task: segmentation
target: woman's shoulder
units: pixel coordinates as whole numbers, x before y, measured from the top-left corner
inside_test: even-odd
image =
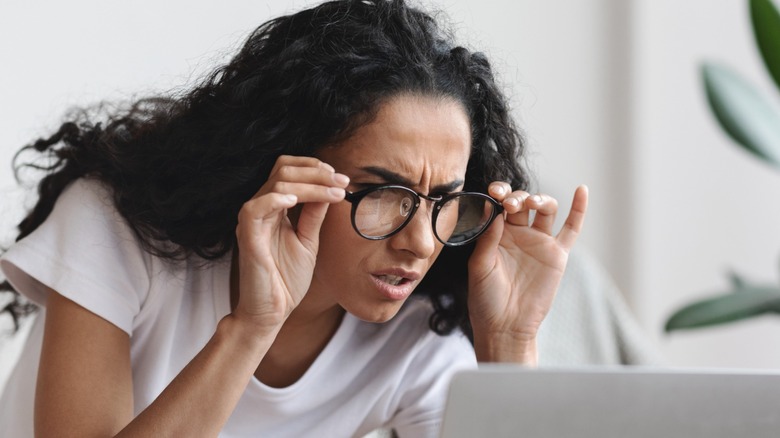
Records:
[[[128,332],[132,331],[132,321],[146,298],[149,288],[149,257],[138,243],[135,234],[114,208],[110,190],[100,181],[90,178],[81,178],[70,183],[58,197],[52,211],[39,227],[9,248],[3,256],[0,268],[17,291],[36,304],[44,306],[52,289]]]
[[[57,200],[57,203],[61,203],[78,202],[82,204],[87,203],[93,203],[109,210],[114,207],[112,199],[110,187],[102,181],[93,177],[82,177],[73,181],[66,186]]]
[[[114,230],[127,227],[126,223],[118,212],[115,206],[111,189],[107,184],[95,178],[83,177],[75,180],[65,187],[55,202],[53,210],[43,224],[50,224],[54,222],[78,229],[88,227],[93,234],[107,228]]]

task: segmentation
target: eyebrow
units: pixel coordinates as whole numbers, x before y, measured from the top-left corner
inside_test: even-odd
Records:
[[[361,170],[381,178],[388,183],[393,184],[402,185],[408,187],[414,187],[415,183],[401,175],[381,167],[371,166],[359,168]],[[464,184],[464,181],[459,179],[448,183],[437,185],[431,188],[430,193],[450,193]]]

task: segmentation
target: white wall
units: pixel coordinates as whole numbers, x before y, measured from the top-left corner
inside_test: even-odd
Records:
[[[594,250],[615,277],[646,330],[671,365],[705,367],[780,368],[780,317],[772,315],[726,326],[664,336],[661,327],[672,311],[695,299],[727,289],[727,271],[734,269],[756,282],[780,285],[780,201],[780,172],[764,165],[735,147],[720,130],[706,104],[699,77],[699,63],[709,58],[730,64],[778,99],[754,47],[746,1],[713,2],[708,0],[606,0],[541,2],[528,0],[513,3],[514,13],[498,8],[464,7],[464,24],[479,30],[483,42],[506,61],[502,75],[515,92],[517,113],[527,131],[532,161],[544,190],[554,192],[564,205],[573,186],[584,181],[591,186],[592,201],[585,232],[580,243]]]
[[[588,183],[593,199],[581,243],[597,254],[615,277],[646,328],[674,365],[780,367],[780,349],[771,344],[780,332],[780,319],[770,318],[697,333],[660,337],[662,321],[672,310],[695,296],[725,287],[725,271],[732,267],[760,281],[777,282],[777,262],[780,255],[780,203],[775,202],[780,175],[741,153],[722,136],[705,106],[697,74],[697,62],[709,56],[728,61],[759,83],[769,86],[754,50],[743,1],[715,2],[704,0],[563,0],[552,2],[533,0],[472,1],[442,0],[423,3],[446,11],[466,41],[489,52],[510,93],[529,146],[529,162],[538,178],[540,189],[558,196],[565,211],[575,185]],[[204,1],[157,1],[76,0],[68,2],[4,2],[0,7],[0,242],[9,242],[11,225],[20,216],[22,197],[14,187],[8,162],[21,145],[55,128],[65,109],[106,99],[125,98],[186,83],[225,58],[249,30],[270,17],[312,1],[231,1],[227,7]]]
[[[305,1],[230,1],[230,7],[218,7],[215,1],[178,1],[160,2],[148,0],[134,2],[90,0],[65,2],[48,1],[4,2],[0,6],[0,191],[0,242],[7,241],[8,224],[15,223],[18,200],[10,168],[11,158],[16,150],[39,136],[52,134],[67,109],[108,100],[126,99],[191,83],[221,61],[227,59],[249,31],[268,18],[300,7]]]
[[[780,253],[780,172],[767,167],[735,147],[722,133],[708,110],[698,74],[698,63],[703,60],[718,60],[736,69],[780,102],[780,96],[772,87],[760,61],[752,36],[746,1],[715,2],[706,0],[660,1],[636,1],[633,32],[635,36],[633,81],[636,85],[630,110],[635,129],[632,136],[634,201],[635,218],[633,234],[636,245],[630,254],[634,268],[630,290],[645,325],[657,333],[665,316],[688,300],[727,289],[727,271],[733,269],[758,282],[778,285]],[[660,339],[662,347],[677,364],[761,367],[780,367],[780,318],[774,315],[742,323]]]

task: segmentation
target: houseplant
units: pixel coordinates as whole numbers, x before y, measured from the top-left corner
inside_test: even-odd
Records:
[[[756,89],[752,84],[732,69],[718,63],[704,63],[701,68],[702,79],[710,108],[722,129],[742,148],[758,159],[780,171],[780,111],[776,97],[772,99]],[[771,312],[780,314],[780,285],[759,285],[750,283],[736,273],[732,273],[730,289],[714,296],[687,305],[673,313],[666,322],[665,332],[726,323]],[[749,0],[750,16],[755,39],[765,66],[777,89],[780,90],[780,13],[772,0]]]

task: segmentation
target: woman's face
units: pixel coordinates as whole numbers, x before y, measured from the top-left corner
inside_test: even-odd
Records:
[[[376,184],[401,184],[423,194],[458,191],[462,189],[470,153],[471,137],[469,120],[460,103],[453,100],[401,94],[381,106],[374,120],[360,128],[347,140],[321,151],[319,158],[351,178],[348,190],[353,192]],[[346,201],[330,205],[320,233],[320,246],[312,283],[309,293],[311,299],[333,305],[337,304],[360,319],[375,322],[383,322],[392,318],[422,279],[444,246],[435,237],[431,224],[431,202],[424,200],[410,222],[398,233],[384,240],[368,240],[358,235],[351,225],[350,216],[352,204]]]

